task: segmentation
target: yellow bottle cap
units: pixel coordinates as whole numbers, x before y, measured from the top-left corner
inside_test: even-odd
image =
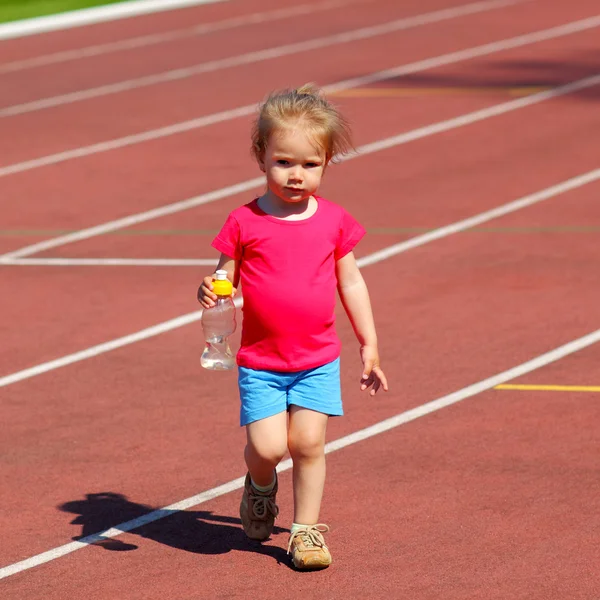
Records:
[[[227,278],[227,271],[223,270],[217,270],[215,273],[215,278],[213,278],[213,291],[216,295],[221,296],[228,296],[232,295],[233,287],[231,282]]]

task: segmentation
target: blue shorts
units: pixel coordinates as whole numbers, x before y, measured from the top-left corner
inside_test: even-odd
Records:
[[[343,416],[340,382],[340,358],[320,367],[294,372],[284,372],[264,370],[256,370],[240,366],[238,380],[241,402],[240,425],[244,426],[252,422],[269,417],[287,410],[290,405],[295,405],[333,416]]]

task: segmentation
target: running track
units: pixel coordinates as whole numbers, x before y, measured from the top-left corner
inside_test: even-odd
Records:
[[[0,373],[1,593],[3,600],[260,598],[567,599],[600,599],[599,514],[600,260],[600,91],[598,6],[590,0],[464,3],[446,0],[343,0],[303,3],[232,1],[0,43],[0,175],[1,369]],[[309,81],[338,86],[334,97],[353,122],[359,155],[330,169],[323,194],[345,205],[370,231],[357,250],[373,300],[390,392],[372,399],[358,392],[359,362],[351,329],[340,311],[345,418],[332,420],[327,438],[332,442],[322,520],[329,524],[334,565],[323,573],[299,574],[288,568],[284,548],[291,516],[290,470],[282,465],[279,530],[262,547],[245,541],[237,515],[244,435],[239,427],[235,375],[201,371],[198,361],[202,340],[194,291],[209,266],[178,264],[183,259],[214,259],[209,242],[229,211],[262,188],[247,149],[252,108],[268,90]],[[108,259],[142,259],[141,266],[101,264]],[[497,389],[500,383],[534,385],[527,390]],[[152,259],[172,259],[172,266],[157,266]]]

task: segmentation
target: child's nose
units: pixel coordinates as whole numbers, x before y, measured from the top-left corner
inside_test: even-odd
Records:
[[[302,170],[300,166],[296,166],[291,170],[290,177],[292,179],[295,181],[302,181]]]

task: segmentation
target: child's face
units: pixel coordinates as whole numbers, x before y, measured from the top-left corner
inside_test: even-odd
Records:
[[[260,163],[261,169],[265,172],[269,189],[274,195],[285,202],[296,203],[307,199],[317,191],[326,165],[324,149],[320,148],[310,136],[300,127],[283,129],[271,136],[266,148],[264,158]]]

